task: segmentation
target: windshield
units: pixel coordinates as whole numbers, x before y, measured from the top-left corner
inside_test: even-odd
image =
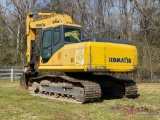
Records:
[[[65,27],[64,30],[64,40],[67,42],[80,42],[81,34],[80,29],[75,28],[71,27],[73,28],[69,27]]]

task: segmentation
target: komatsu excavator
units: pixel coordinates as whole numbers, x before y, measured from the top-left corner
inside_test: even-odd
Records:
[[[25,66],[25,70],[20,80],[20,84],[23,89],[31,88],[32,91],[36,94],[41,94],[48,95],[52,97],[60,98],[73,99],[82,103],[95,101],[99,100],[103,96],[114,97],[123,98],[121,97],[133,98],[137,97],[138,89],[136,83],[132,80],[124,79],[120,79],[107,75],[99,73],[129,73],[135,71],[137,68],[138,61],[137,58],[137,50],[135,46],[129,45],[126,40],[121,40],[106,38],[94,37],[82,38],[82,33],[81,26],[73,23],[71,17],[65,14],[49,13],[28,13],[26,20],[27,47],[26,56],[27,54],[27,62]],[[41,29],[40,49],[39,64],[35,59],[35,48],[36,30]],[[56,71],[66,73],[63,75],[41,75],[40,72],[46,72],[49,71]],[[39,16],[39,18],[35,17]]]

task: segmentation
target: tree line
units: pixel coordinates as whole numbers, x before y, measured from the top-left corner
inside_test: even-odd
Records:
[[[139,80],[156,80],[160,79],[160,33],[159,35],[160,27],[160,0],[4,0],[6,1],[1,0],[0,5],[0,66],[9,65],[21,65],[25,64],[26,55],[25,57],[26,46],[25,23],[27,12],[49,12],[64,13],[69,14],[72,18],[74,22],[81,25],[83,29],[84,37],[91,36],[95,36],[107,38],[118,38],[128,40],[132,44],[136,45],[138,49],[139,57],[139,69],[135,76]]]

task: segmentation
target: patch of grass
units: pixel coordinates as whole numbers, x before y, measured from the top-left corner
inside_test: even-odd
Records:
[[[137,120],[148,120],[155,119],[159,120],[160,118],[160,83],[148,83],[138,84],[139,91],[140,97],[137,99],[126,99],[128,98],[109,100],[104,100],[100,103],[80,104],[71,103],[44,98],[36,96],[31,96],[27,90],[22,90],[19,85],[19,81],[15,81],[11,82],[6,80],[0,80],[0,118],[3,120],[9,119],[10,120],[26,120],[45,120],[71,120],[69,119],[76,120],[118,120],[116,119],[123,120],[128,120],[132,119]],[[134,109],[145,107],[149,110],[155,110],[159,112],[159,113],[154,115],[148,114],[133,114],[133,115],[127,112],[127,115],[125,110],[125,106],[134,106]],[[113,109],[111,108],[118,106],[121,109]],[[130,110],[130,108],[127,109]]]

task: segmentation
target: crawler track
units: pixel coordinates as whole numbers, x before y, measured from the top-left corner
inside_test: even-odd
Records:
[[[78,101],[83,103],[92,101],[96,101],[100,99],[101,95],[101,91],[100,86],[97,82],[85,80],[79,79],[74,78],[66,76],[42,76],[44,77],[40,77],[32,78],[28,81],[32,83],[36,82],[40,85],[39,92],[44,93],[50,93],[55,95],[56,94],[59,96],[57,97],[64,96],[65,96],[69,98],[72,98]],[[47,82],[50,81],[49,85],[45,85],[41,82],[45,80],[46,82],[46,84],[48,84]],[[63,82],[64,83],[70,84],[67,86],[63,86]],[[59,91],[58,91],[54,89],[59,89]],[[36,90],[34,89],[33,89],[34,91]],[[57,84],[54,84],[55,83]],[[55,85],[52,85],[53,84]],[[35,86],[34,87],[35,89]],[[45,89],[46,88],[48,89]]]
[[[68,101],[76,101],[82,103],[97,101],[103,96],[120,98],[125,97],[130,98],[134,98],[138,97],[138,93],[137,95],[138,89],[136,84],[133,80],[117,79],[117,78],[106,75],[98,75],[78,76],[71,76],[73,77],[67,76],[55,76],[45,75],[47,76],[37,77],[33,77],[29,79],[29,83],[30,89],[32,86],[32,92],[33,90],[35,94],[45,96],[49,96],[49,98],[54,97],[57,99]]]
[[[139,94],[137,94],[138,90],[138,88],[135,82],[131,80],[124,80],[120,81],[122,82],[125,88],[125,92],[124,97],[133,98],[135,98],[139,96]]]
[[[95,75],[94,78],[100,85],[103,93],[104,90],[106,95],[106,91],[108,96],[109,94],[109,96],[106,97],[108,98],[112,97],[119,98],[125,97],[130,98],[136,98],[140,95],[138,93],[137,95],[138,89],[138,88],[135,81],[128,79],[120,79],[107,75]]]

